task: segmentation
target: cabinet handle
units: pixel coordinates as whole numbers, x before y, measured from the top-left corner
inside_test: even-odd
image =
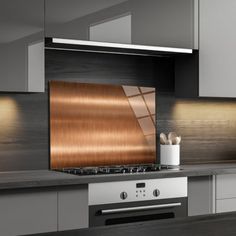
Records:
[[[164,204],[148,206],[132,207],[126,208],[110,209],[105,210],[101,210],[101,214],[103,215],[119,213],[130,212],[136,211],[149,210],[159,209],[166,208],[178,207],[182,205],[181,203],[171,203],[169,204]]]

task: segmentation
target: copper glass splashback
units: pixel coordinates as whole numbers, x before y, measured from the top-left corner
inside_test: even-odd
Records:
[[[50,81],[50,143],[51,169],[70,167],[99,166],[106,165],[120,165],[129,164],[152,163],[156,163],[156,145],[155,114],[155,89],[151,88],[128,86],[121,86],[94,84],[77,83]]]

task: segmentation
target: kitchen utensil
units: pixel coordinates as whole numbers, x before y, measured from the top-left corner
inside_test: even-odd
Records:
[[[160,143],[163,145],[167,144],[167,140],[168,142],[166,135],[163,133],[161,133],[160,136]]]
[[[172,145],[176,145],[176,140],[177,134],[174,132],[170,132],[168,135],[168,140],[170,140],[172,144]]]
[[[179,137],[176,137],[175,142],[176,140],[176,145],[180,145],[181,140],[181,136],[177,136]]]

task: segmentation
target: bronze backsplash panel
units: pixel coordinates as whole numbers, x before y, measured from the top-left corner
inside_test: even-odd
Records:
[[[142,87],[79,83],[55,81],[50,81],[50,164],[52,169],[81,166],[119,165],[128,164],[151,163],[157,162],[156,161],[155,104],[155,89]]]

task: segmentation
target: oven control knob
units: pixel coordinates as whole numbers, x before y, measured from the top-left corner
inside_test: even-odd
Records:
[[[156,189],[153,191],[153,196],[156,197],[158,197],[160,194],[160,190]]]
[[[121,192],[120,197],[123,201],[124,200],[128,197],[128,194],[125,192]]]

